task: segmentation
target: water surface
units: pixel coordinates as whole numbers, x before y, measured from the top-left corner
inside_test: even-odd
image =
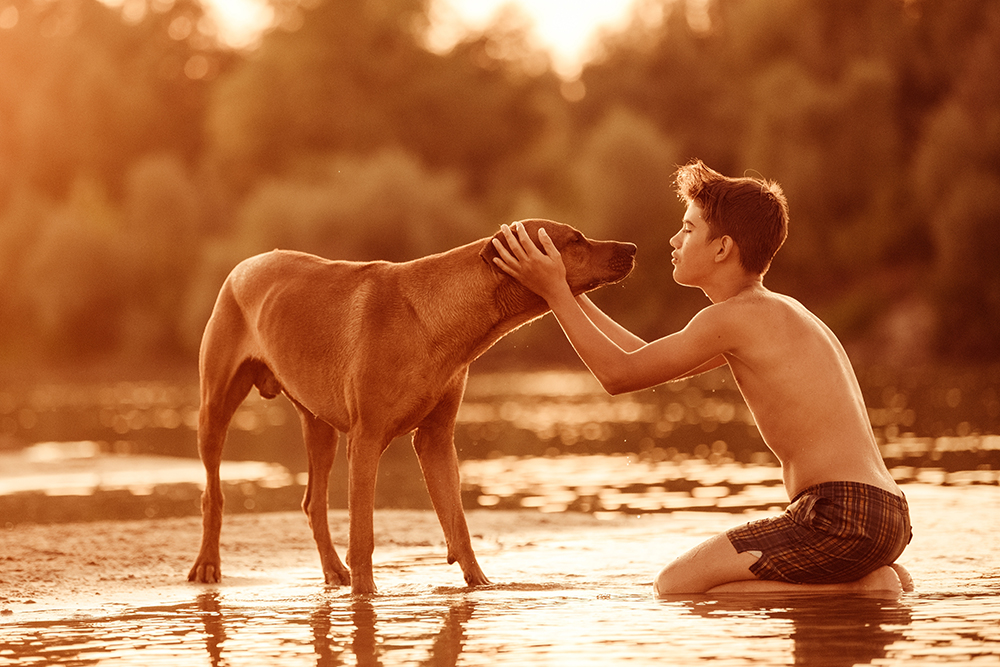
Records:
[[[995,556],[1000,488],[978,485],[955,487],[911,484],[904,487],[913,507],[915,539],[901,559],[917,580],[916,591],[891,600],[857,596],[693,597],[664,601],[651,597],[651,577],[666,561],[713,533],[763,513],[681,512],[596,518],[570,513],[475,511],[469,516],[482,565],[495,584],[479,590],[463,587],[458,567],[445,564],[439,532],[428,532],[429,544],[379,544],[375,553],[380,596],[355,598],[346,589],[323,586],[316,562],[290,565],[275,560],[274,551],[258,545],[252,559],[224,551],[224,561],[237,559],[220,586],[182,584],[180,571],[134,588],[113,585],[113,595],[77,600],[74,607],[18,605],[0,620],[0,664],[217,665],[605,665],[618,663],[692,665],[711,660],[725,665],[996,664],[1000,659],[1000,573]],[[433,517],[424,511],[395,518],[388,509],[386,520],[435,529]],[[258,516],[257,521],[305,522],[299,515],[282,513]],[[142,523],[151,534],[161,521]],[[189,553],[194,545],[176,545]]]
[[[403,442],[392,445],[380,468],[375,561],[379,596],[354,598],[347,589],[324,587],[304,516],[296,510],[304,484],[305,459],[295,417],[287,402],[249,398],[233,422],[224,470],[228,513],[223,535],[223,584],[208,586],[185,583],[197,546],[201,470],[193,434],[198,396],[192,387],[155,383],[27,387],[0,389],[0,665],[603,665],[625,663],[768,665],[1000,664],[1000,399],[1000,371],[994,369],[926,375],[874,373],[861,379],[884,458],[911,501],[915,538],[900,560],[916,579],[916,591],[891,600],[857,596],[707,597],[655,600],[650,593],[652,577],[669,560],[706,538],[739,523],[776,512],[787,502],[776,463],[763,446],[730,378],[717,374],[624,397],[607,397],[581,372],[473,376],[455,436],[462,460],[463,496],[481,564],[494,584],[481,589],[464,588],[459,569],[444,562],[444,545],[411,450]],[[346,552],[346,476],[342,451],[333,475],[331,521],[339,551]]]

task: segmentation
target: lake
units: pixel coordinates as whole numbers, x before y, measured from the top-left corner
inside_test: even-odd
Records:
[[[760,441],[730,377],[720,373],[624,397],[606,397],[584,373],[552,372],[473,375],[455,439],[462,459],[463,494],[480,561],[494,585],[476,590],[464,588],[458,567],[445,564],[443,541],[409,448],[396,442],[385,455],[380,473],[375,560],[380,596],[355,598],[345,589],[324,587],[304,517],[297,510],[305,465],[296,417],[286,402],[249,398],[234,421],[226,465],[227,515],[223,538],[224,584],[200,587],[183,581],[197,548],[200,471],[192,427],[198,404],[195,388],[161,383],[12,387],[0,390],[0,664],[332,665],[641,664],[807,665],[1000,663],[1000,568],[997,564],[1000,505],[1000,374],[996,369],[893,372],[876,369],[861,379],[884,457],[910,500],[915,538],[900,560],[916,579],[916,590],[895,600],[850,596],[735,596],[656,600],[649,593],[652,577],[664,563],[711,534],[780,509],[786,502],[777,467]],[[346,543],[346,476],[342,459],[334,472],[331,521],[340,553]]]

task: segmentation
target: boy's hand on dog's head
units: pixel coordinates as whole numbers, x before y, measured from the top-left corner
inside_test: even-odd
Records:
[[[542,249],[537,248],[522,223],[518,222],[512,226],[502,225],[501,230],[510,248],[509,251],[499,239],[494,238],[493,243],[499,255],[494,261],[501,269],[546,300],[561,288],[569,289],[566,280],[566,271],[559,251],[544,228],[540,228],[538,234]]]

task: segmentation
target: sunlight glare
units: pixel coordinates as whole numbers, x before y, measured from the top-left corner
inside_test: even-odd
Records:
[[[575,79],[584,63],[589,58],[599,31],[603,29],[622,29],[630,19],[638,0],[602,0],[598,2],[580,2],[576,0],[431,0],[431,33],[428,39],[433,50],[447,51],[468,32],[486,28],[504,8],[513,6],[532,22],[536,45],[551,54],[554,70],[565,79]],[[219,27],[219,37],[223,43],[235,48],[252,47],[273,24],[276,15],[273,8],[266,0],[208,0],[209,13]]]
[[[626,25],[636,0],[602,0],[598,2],[580,2],[576,0],[434,0],[432,11],[435,33],[432,38],[436,48],[446,48],[460,39],[466,31],[484,29],[505,6],[514,5],[532,20],[538,45],[550,52],[556,72],[567,79],[575,78],[589,56],[598,31],[603,28],[620,29]]]
[[[228,46],[236,48],[245,48],[254,45],[264,33],[271,27],[274,20],[274,10],[266,0],[208,0],[209,13],[219,27],[219,39]]]

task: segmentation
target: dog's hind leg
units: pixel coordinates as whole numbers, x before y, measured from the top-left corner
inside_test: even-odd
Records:
[[[335,457],[338,441],[338,433],[334,427],[316,417],[308,410],[296,403],[300,418],[309,464],[308,480],[302,507],[307,516],[320,557],[326,585],[346,585],[351,583],[350,572],[337,554],[330,535],[328,519],[328,491],[329,477]]]
[[[462,569],[465,581],[470,586],[489,585],[489,581],[483,572],[474,553],[461,499],[458,459],[454,444],[454,434],[455,416],[464,391],[464,382],[443,400],[414,433],[413,443],[433,506],[441,524],[446,540],[449,563],[458,562]]]
[[[189,581],[212,583],[219,582],[221,578],[220,540],[224,500],[221,486],[220,471],[223,448],[232,416],[249,392],[254,383],[253,362],[242,363],[230,376],[212,372],[219,369],[202,369],[201,405],[199,410],[198,443],[199,453],[206,471],[206,486],[202,498],[203,531],[199,554],[188,576]]]

